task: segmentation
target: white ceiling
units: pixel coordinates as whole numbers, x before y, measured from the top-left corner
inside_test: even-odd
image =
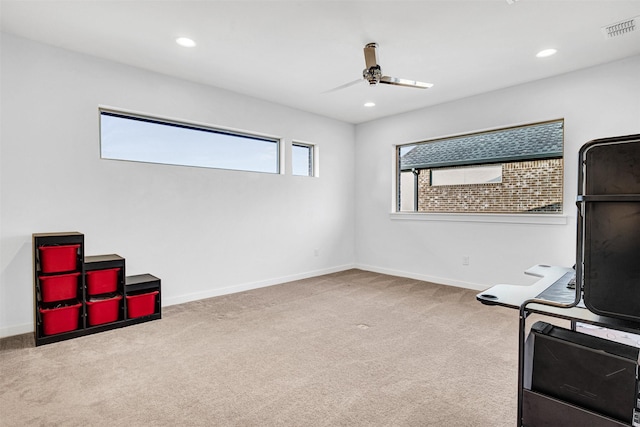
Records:
[[[357,123],[437,104],[640,54],[640,30],[617,38],[605,39],[600,27],[640,15],[640,0],[521,0],[510,5],[506,0],[436,1],[250,1],[84,0],[68,1],[0,0],[1,31],[34,40],[241,93],[352,123]],[[363,47],[368,42],[378,42],[379,62],[385,75],[433,83],[433,88],[424,90],[384,85],[370,87],[363,82],[338,91],[325,92],[361,77],[364,66]],[[196,48],[182,48],[174,42],[181,35],[196,40]],[[539,50],[550,47],[558,49],[556,56],[540,59],[534,56]],[[376,108],[363,108],[364,101],[375,101]]]

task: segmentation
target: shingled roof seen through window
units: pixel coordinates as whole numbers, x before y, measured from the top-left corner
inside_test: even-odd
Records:
[[[560,158],[563,154],[563,120],[514,128],[504,129],[476,134],[416,144],[415,147],[401,157],[401,170],[422,169],[455,166],[473,165],[537,159]]]

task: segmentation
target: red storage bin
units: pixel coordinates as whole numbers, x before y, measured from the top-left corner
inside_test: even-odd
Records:
[[[129,295],[126,297],[128,318],[133,318],[151,315],[155,313],[156,305],[156,297],[159,293],[159,291],[155,291],[136,295]]]
[[[79,314],[81,303],[78,303],[73,305],[56,308],[46,309],[40,308],[39,310],[41,314],[43,327],[43,335],[49,335],[72,331],[78,329],[79,321]]]
[[[106,293],[111,293],[117,290],[119,268],[112,268],[110,269],[106,269],[90,271],[86,271],[87,288],[89,295],[94,295]]]
[[[77,250],[80,246],[80,244],[75,244],[71,245],[49,246],[39,246],[40,256],[41,271],[45,273],[53,273],[77,270]]]
[[[75,299],[77,296],[78,280],[77,280],[80,273],[74,273],[62,274],[51,276],[39,276],[42,294],[42,302],[48,302]]]
[[[100,324],[113,322],[118,320],[120,300],[123,298],[120,294],[114,297],[103,299],[98,299],[87,301],[88,322],[90,326],[100,325]]]

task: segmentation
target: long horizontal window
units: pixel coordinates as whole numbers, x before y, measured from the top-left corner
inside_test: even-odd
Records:
[[[123,160],[175,165],[274,173],[279,173],[279,155],[280,143],[279,139],[239,133],[213,128],[201,127],[189,124],[144,117],[109,111],[100,110],[100,121],[101,158]]]

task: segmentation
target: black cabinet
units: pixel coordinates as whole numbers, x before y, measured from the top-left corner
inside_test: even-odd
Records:
[[[637,261],[640,247],[640,135],[592,140],[581,148],[579,153],[578,208],[578,241],[576,259],[578,281],[583,284],[585,306],[595,313],[640,322],[640,308],[637,303],[640,298],[640,265]]]
[[[592,325],[612,331],[640,335],[640,265],[637,261],[640,245],[640,134],[589,141],[579,150],[579,158],[576,262],[575,269],[540,265],[529,269],[526,273],[541,278],[531,286],[497,285],[477,295],[481,303],[519,309],[518,427],[563,426],[592,427],[640,426],[640,360],[638,348],[600,338],[592,338],[578,330],[584,325]],[[566,330],[548,325],[541,329],[532,326],[527,339],[527,317],[532,314],[569,321],[572,329]],[[541,349],[534,344],[541,341]]]
[[[125,258],[116,254],[84,256],[84,234],[77,232],[65,232],[63,233],[37,233],[32,235],[33,247],[34,308],[35,315],[34,324],[35,344],[41,345],[161,318],[161,279],[149,274],[126,277]]]

